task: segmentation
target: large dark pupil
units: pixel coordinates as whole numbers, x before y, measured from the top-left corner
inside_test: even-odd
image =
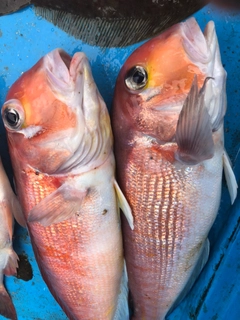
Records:
[[[141,71],[137,70],[133,75],[133,81],[137,84],[141,84],[144,80],[144,75]]]
[[[17,112],[13,111],[9,111],[6,115],[6,119],[10,126],[16,126],[19,120],[19,116]]]

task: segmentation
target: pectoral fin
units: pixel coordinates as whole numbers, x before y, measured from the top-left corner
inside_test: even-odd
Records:
[[[87,190],[77,190],[73,187],[67,184],[63,184],[62,186],[39,202],[29,213],[28,218],[28,222],[38,222],[42,224],[42,225],[46,227],[52,224],[59,223],[70,218],[74,214],[80,209],[83,200],[87,194]]]
[[[195,75],[192,86],[188,95],[185,101],[179,117],[175,136],[178,147],[178,150],[176,154],[176,159],[182,162],[193,165],[208,159],[212,158],[214,153],[214,144],[212,134],[212,128],[211,119],[204,102],[204,96],[205,92],[204,88],[207,81],[212,81],[208,78],[206,79],[203,87],[199,93],[198,89],[197,78]]]
[[[13,215],[16,220],[21,226],[26,228],[26,221],[24,215],[22,211],[22,209],[18,200],[14,193],[13,192],[11,199],[11,207]]]
[[[225,150],[224,151],[223,156],[223,160],[224,172],[228,188],[231,200],[232,205],[233,204],[236,198],[237,194],[237,189],[238,187],[236,179],[234,173],[232,169],[230,160]]]
[[[133,218],[131,209],[127,201],[118,184],[115,179],[114,184],[114,185],[117,196],[119,206],[123,212],[128,222],[131,229],[133,230],[134,228]]]

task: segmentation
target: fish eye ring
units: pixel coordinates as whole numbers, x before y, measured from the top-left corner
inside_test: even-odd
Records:
[[[9,101],[3,106],[2,115],[3,120],[4,124],[8,129],[13,130],[18,130],[22,125],[24,121],[24,116],[22,108],[19,104],[20,103],[13,103]]]
[[[147,83],[148,79],[148,75],[146,70],[141,66],[135,66],[128,71],[126,76],[125,79],[125,83],[128,89],[133,90],[139,90],[145,87]]]

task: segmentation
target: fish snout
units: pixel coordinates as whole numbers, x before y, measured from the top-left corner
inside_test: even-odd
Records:
[[[182,23],[182,27],[183,45],[184,48],[191,61],[197,65],[201,64],[205,65],[210,61],[211,57],[206,39],[197,22],[195,18],[191,18]]]

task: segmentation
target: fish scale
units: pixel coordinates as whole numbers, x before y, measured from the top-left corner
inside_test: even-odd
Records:
[[[133,229],[133,220],[130,208],[114,177],[115,169],[115,161],[112,148],[112,135],[109,116],[106,106],[95,84],[87,57],[84,53],[78,52],[72,57],[59,48],[46,55],[20,77],[11,87],[2,110],[3,121],[7,130],[10,155],[12,160],[17,193],[24,211],[24,216],[20,214],[16,218],[21,225],[27,225],[38,264],[44,279],[54,297],[71,320],[127,320],[129,316],[127,301],[128,292],[126,271],[124,265],[122,238],[118,211],[121,207]]]
[[[116,243],[121,243],[120,235],[116,238],[116,242],[110,249],[115,254],[109,255],[109,251],[103,253],[99,247],[93,244],[99,241],[95,233],[103,217],[102,213],[99,214],[99,219],[96,219],[96,209],[100,208],[99,198],[96,194],[86,206],[79,216],[75,215],[72,219],[46,227],[41,226],[39,223],[33,223],[28,225],[28,229],[31,236],[36,257],[38,261],[41,272],[51,291],[70,319],[99,319],[106,320],[114,312],[116,300],[119,292],[114,293],[109,276],[113,280],[117,277],[121,276],[122,262],[122,255],[121,246]],[[36,175],[34,170],[26,169],[23,176],[26,189],[26,194],[19,193],[20,198],[24,198],[25,212],[28,212],[44,198],[56,189],[56,180],[41,174]],[[112,309],[109,310],[109,295],[112,295]],[[88,214],[88,223],[84,223],[84,215]],[[104,242],[108,243],[109,239],[105,237],[102,244],[104,247]],[[95,250],[95,259],[90,253]],[[80,279],[76,288],[76,277]],[[105,277],[103,276],[102,267],[105,271]],[[24,181],[18,179],[19,185]],[[91,239],[91,244],[89,247],[89,239]],[[118,219],[115,215],[113,219]],[[59,235],[65,235],[61,238]],[[61,278],[61,284],[58,282]],[[87,281],[82,278],[86,277]],[[111,211],[107,214],[111,215]],[[59,291],[62,292],[59,296]]]
[[[191,264],[183,264],[187,260],[184,246],[189,230],[194,234],[195,216],[188,215],[189,211],[193,210],[195,204],[193,200],[188,200],[190,187],[193,199],[197,197],[200,191],[197,191],[195,184],[196,177],[201,173],[201,168],[195,168],[196,173],[192,176],[187,171],[182,169],[176,170],[174,166],[167,161],[163,156],[152,149],[148,149],[142,152],[141,148],[136,146],[131,152],[131,159],[125,169],[125,180],[120,179],[123,190],[128,189],[127,194],[129,203],[132,205],[135,225],[134,232],[130,231],[125,219],[123,223],[124,241],[124,247],[127,264],[127,269],[129,274],[129,283],[130,291],[134,299],[135,306],[135,315],[136,319],[145,319],[143,315],[148,319],[162,319],[165,311],[173,302],[166,293],[167,299],[163,297],[162,292],[171,292],[170,296],[175,297],[180,290],[184,287],[184,283],[175,285],[175,275],[178,265],[182,265],[181,269],[186,273],[188,269],[192,269],[195,263]],[[193,247],[193,254],[196,244],[188,244]],[[138,316],[137,310],[141,310]],[[136,255],[131,255],[133,251]]]
[[[224,147],[223,120],[226,109],[226,73],[222,65],[214,23],[209,21],[203,34],[194,17],[176,25],[159,36],[150,40],[134,51],[125,63],[120,72],[116,84],[112,118],[118,179],[120,187],[125,194],[132,209],[134,218],[134,230],[130,230],[125,221],[123,227],[124,249],[133,308],[133,320],[164,320],[167,314],[177,306],[190,290],[207,261],[209,253],[208,233],[217,215],[221,194],[222,170],[224,170],[232,202],[236,199],[237,191],[237,183]]]

